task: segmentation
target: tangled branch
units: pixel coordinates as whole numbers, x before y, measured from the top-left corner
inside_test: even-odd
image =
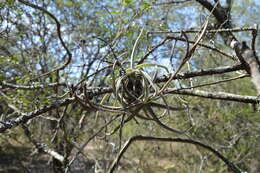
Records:
[[[45,13],[51,17],[55,22],[57,27],[57,31],[58,37],[62,45],[66,51],[67,55],[68,53],[68,58],[61,66],[57,67],[51,71],[41,75],[39,77],[45,76],[53,72],[62,70],[70,63],[72,58],[72,54],[66,45],[62,38],[61,33],[61,25],[57,18],[51,13],[47,10],[42,7],[38,6],[26,1],[22,0],[17,0],[20,2],[25,5],[29,6],[35,9],[37,9]]]

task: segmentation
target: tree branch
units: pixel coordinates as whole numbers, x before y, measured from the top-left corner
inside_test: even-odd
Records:
[[[214,68],[205,70],[201,69],[201,70],[189,72],[181,73],[177,74],[173,79],[185,79],[194,77],[210,75],[219,74],[241,70],[243,69],[242,65],[240,64],[235,64],[237,65],[222,67]],[[171,74],[166,74],[168,75],[164,75],[160,77],[159,77],[156,79],[155,80],[156,83],[165,82],[170,78]]]
[[[254,84],[257,90],[259,96],[260,92],[260,65],[254,50],[250,49],[245,42],[240,43],[231,32],[222,32],[224,33],[220,33],[225,42],[225,44],[235,50],[236,54],[240,61],[243,66],[244,70],[245,70],[250,74],[251,74],[253,84]],[[206,0],[195,0],[211,12],[213,9],[213,12],[212,12],[214,16],[217,20],[219,25],[226,29],[231,28],[230,14],[229,16],[228,13],[230,13],[231,7],[227,9],[223,8],[220,4],[217,4],[216,9],[213,8],[213,5]],[[253,43],[255,38],[253,36]]]
[[[68,105],[76,101],[76,98],[74,97],[70,97],[72,98],[67,98],[62,101],[57,101],[47,106],[43,106],[36,110],[20,116],[17,118],[13,120],[9,120],[4,122],[0,122],[0,133],[2,133],[8,129],[10,129],[19,125],[19,124],[27,122],[28,120],[38,116],[51,110],[64,106]],[[89,99],[94,98],[92,97],[96,96],[111,92],[113,91],[112,88],[107,87],[99,88],[101,87],[97,87],[95,88],[91,88],[86,91],[86,95],[83,97],[87,97]]]
[[[62,65],[57,67],[51,71],[44,74],[40,75],[40,77],[45,76],[53,72],[57,71],[62,70],[70,63],[72,58],[72,54],[66,45],[62,38],[60,29],[61,27],[61,25],[57,18],[51,13],[47,10],[42,7],[32,4],[29,2],[22,0],[17,0],[21,3],[27,6],[29,6],[33,8],[41,11],[45,13],[52,18],[55,22],[57,27],[57,31],[58,37],[62,45],[66,51],[67,55],[68,53],[68,58]]]
[[[204,91],[184,89],[185,90],[168,89],[166,90],[165,90],[164,94],[173,94],[171,93],[177,94],[188,95],[202,97],[206,98],[223,100],[240,102],[247,103],[252,103],[254,104],[259,103],[260,99],[256,97],[252,96],[244,96],[226,93],[219,92],[217,93],[213,93]],[[5,130],[10,129],[17,126],[22,123],[24,123],[30,119],[31,119],[49,111],[55,109],[59,107],[65,106],[72,103],[72,102],[76,101],[76,97],[72,97],[64,100],[55,102],[50,105],[46,106],[42,106],[42,107],[36,110],[21,116],[13,120],[11,120],[4,122],[0,122],[0,133],[3,133]],[[173,79],[183,79],[198,76],[217,74],[222,74],[222,73],[235,71],[241,69],[241,65],[235,65],[233,66],[224,67],[213,69],[196,71],[192,72],[188,72],[181,74],[176,75]],[[86,92],[83,97],[87,97],[89,99],[93,98],[95,96],[113,92],[113,89],[109,87],[97,87],[93,88],[87,88]],[[168,80],[168,79],[171,75],[167,76],[163,76],[155,80],[157,82],[163,82]]]
[[[148,136],[144,136],[138,135],[139,136],[134,136],[130,138],[129,139],[121,150],[112,164],[108,172],[111,173],[113,173],[121,158],[126,151],[133,142],[138,141],[150,141],[169,142],[174,142],[191,144],[202,147],[203,148],[211,152],[220,159],[227,165],[229,169],[235,173],[242,173],[242,171],[233,163],[224,156],[219,152],[210,146],[197,141],[191,139],[175,138],[164,138]]]
[[[260,98],[259,98],[255,96],[245,96],[228,93],[222,92],[209,92],[205,91],[197,90],[186,89],[180,90],[173,88],[169,88],[163,93],[166,94],[179,94],[184,95],[195,96],[212,99],[223,100],[228,101],[232,101],[246,103],[258,104],[260,102]]]
[[[20,85],[4,82],[6,81],[1,82],[0,80],[0,87],[1,89],[4,88],[18,89],[25,90],[42,89],[49,87],[65,86],[67,85],[64,83],[53,83],[38,85],[40,84],[35,85],[33,84],[30,86]]]

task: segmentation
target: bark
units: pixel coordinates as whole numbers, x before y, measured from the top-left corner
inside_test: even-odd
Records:
[[[232,48],[235,52],[239,60],[243,66],[243,69],[248,72],[251,76],[252,77],[252,81],[256,88],[259,96],[260,93],[260,73],[259,62],[254,50],[253,49],[255,48],[249,48],[246,43],[247,42],[241,41],[243,42],[239,42],[236,38],[232,33],[233,32],[222,32],[220,33],[226,45]],[[231,28],[232,26],[231,22],[230,13],[231,8],[225,8],[220,5],[220,2],[217,2],[218,4],[213,5],[209,2],[206,0],[195,0],[199,3],[205,8],[209,10],[214,16],[217,20],[218,22],[218,26],[221,26],[221,28]],[[251,41],[255,41],[254,37]]]

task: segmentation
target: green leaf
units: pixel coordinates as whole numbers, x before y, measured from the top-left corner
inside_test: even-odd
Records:
[[[167,67],[159,64],[143,63],[145,64],[140,64],[134,67],[134,69],[141,69],[147,67],[154,67],[155,66],[165,69],[168,74],[169,72],[169,71]]]
[[[128,68],[127,70],[126,68],[126,73],[129,73],[135,70],[132,68]]]
[[[74,3],[72,1],[68,1],[64,3],[65,6],[70,7],[74,6]]]
[[[6,0],[7,4],[9,5],[13,5],[15,1],[16,0]]]
[[[143,33],[144,29],[144,26],[141,30],[141,31],[134,44],[131,55],[130,59],[131,59],[130,63],[132,63],[130,65],[132,69],[134,66],[134,56],[137,45]]]
[[[121,0],[122,4],[126,6],[136,1],[134,0]]]
[[[113,11],[109,13],[112,15],[120,15],[122,13],[119,11]]]
[[[134,32],[133,31],[129,31],[131,32],[127,32],[126,35],[130,40],[133,36],[134,34]]]
[[[149,3],[145,2],[142,4],[142,9],[147,9],[151,7],[151,5]]]

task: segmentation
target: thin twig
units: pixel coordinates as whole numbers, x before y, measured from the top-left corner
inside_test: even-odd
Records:
[[[165,42],[169,39],[167,36],[166,38],[156,45],[151,48],[138,62],[137,64],[142,64],[146,58],[158,48],[163,45],[165,44]]]
[[[182,0],[178,1],[174,0],[174,1],[167,2],[155,3],[152,5],[167,5],[176,4],[180,4],[192,1],[193,0]],[[156,2],[156,1],[155,0],[155,2]]]
[[[206,20],[206,22],[204,24],[202,31],[200,35],[194,44],[188,52],[187,51],[185,56],[181,61],[181,62],[179,66],[175,72],[175,74],[174,72],[168,81],[167,81],[158,93],[157,95],[160,95],[170,83],[172,80],[178,73],[186,62],[190,59],[196,48],[198,44],[204,35],[207,27],[208,25],[208,20]]]
[[[251,31],[255,30],[255,27],[245,27],[243,28],[235,28],[225,29],[223,28],[219,29],[207,30],[206,33],[212,33],[229,32],[240,32]],[[201,31],[202,30],[187,29],[189,30],[185,30],[171,31],[151,31],[146,34],[174,34],[179,33],[179,34],[184,32],[185,33],[200,33]]]
[[[38,89],[42,89],[50,87],[65,86],[67,85],[64,83],[54,83],[44,84],[38,85],[40,84],[35,85],[33,84],[30,86],[20,85],[4,82],[6,81],[1,82],[0,80],[0,84],[1,88],[9,88],[13,89],[28,90]]]
[[[37,9],[45,13],[49,16],[55,21],[57,28],[57,34],[60,41],[62,45],[66,51],[66,52],[68,55],[68,59],[60,66],[59,66],[52,70],[46,73],[42,74],[39,76],[37,77],[42,77],[47,75],[53,72],[57,71],[62,70],[70,63],[72,58],[72,54],[66,45],[62,38],[61,33],[61,25],[57,18],[51,13],[42,7],[38,6],[26,1],[22,0],[17,0],[20,2],[25,5],[32,7],[32,8]]]
[[[176,91],[186,89],[190,89],[202,87],[213,85],[222,83],[227,82],[234,80],[241,79],[241,78],[250,77],[250,75],[248,74],[245,74],[235,77],[227,79],[221,80],[214,82],[203,84],[198,85],[189,87],[181,88],[177,88]]]
[[[181,131],[175,128],[170,127],[161,122],[157,117],[152,109],[148,104],[145,108],[145,112],[146,110],[148,114],[149,112],[149,115],[151,115],[153,119],[157,124],[165,129],[180,135],[184,134],[188,131],[187,130],[183,131]]]
[[[24,133],[27,137],[32,144],[33,142],[33,145],[37,148],[39,152],[43,152],[48,154],[58,160],[62,163],[63,163],[65,159],[64,156],[63,156],[57,152],[49,148],[46,144],[42,143],[38,143],[33,137],[28,127],[24,124],[22,124],[23,131]]]
[[[87,145],[90,141],[94,139],[100,132],[110,124],[115,121],[119,116],[120,118],[120,114],[116,116],[109,121],[104,125],[95,133],[85,142],[78,148],[78,150],[74,156],[70,161],[66,167],[65,172],[66,173],[67,173],[70,167],[75,160],[82,151]]]
[[[228,54],[217,48],[213,47],[210,46],[202,43],[198,43],[198,46],[204,47],[213,51],[215,51],[219,53],[232,59],[232,60],[236,60],[237,59],[233,56]],[[184,38],[171,36],[167,36],[168,39],[172,39],[182,41],[186,41]],[[189,40],[189,43],[193,43],[194,45],[195,41],[193,41]]]
[[[210,75],[218,74],[222,74],[230,72],[238,71],[239,70],[243,70],[243,66],[240,64],[236,64],[232,66],[221,67],[208,69],[205,70],[203,69],[195,71],[188,72],[182,73],[177,74],[173,79],[186,79],[194,77]],[[158,83],[168,81],[172,74],[167,74],[169,75],[164,75],[159,77],[155,79],[155,83]]]

